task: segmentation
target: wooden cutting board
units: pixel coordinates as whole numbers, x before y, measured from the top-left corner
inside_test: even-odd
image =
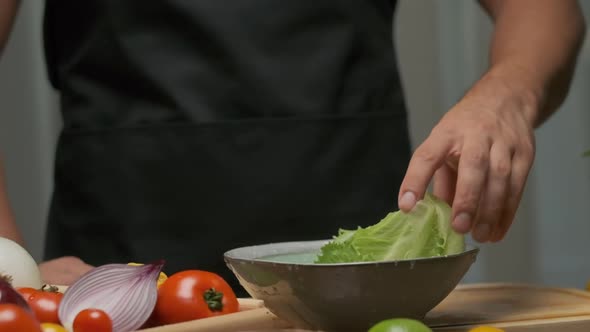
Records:
[[[459,285],[447,298],[428,314],[426,322],[435,332],[465,332],[478,325],[498,326],[508,332],[547,332],[551,331],[584,332],[590,331],[590,292],[580,290],[507,283],[497,283],[493,284],[475,284]],[[238,331],[261,332],[295,331],[289,323],[277,317],[265,308],[262,301],[250,299],[240,299],[240,312],[223,316],[142,330],[144,332],[223,332]]]
[[[231,314],[181,323],[145,329],[136,332],[218,332],[241,331],[247,331],[251,332],[266,331],[278,332],[284,329],[290,329],[290,332],[294,332],[291,325],[287,322],[279,318],[266,309],[262,301],[251,299],[239,299],[240,305],[240,312]]]
[[[504,283],[488,284],[460,285],[440,304],[427,315],[426,323],[436,331],[456,332],[465,331],[477,325],[489,325],[503,328],[507,331],[566,331],[570,332],[583,331],[590,331],[590,293],[582,290],[520,284]]]

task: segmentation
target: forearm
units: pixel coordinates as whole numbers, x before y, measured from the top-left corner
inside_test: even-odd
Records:
[[[4,169],[0,163],[0,236],[3,237],[8,238],[15,241],[24,247],[24,242],[15,222],[6,191],[5,178],[4,173]]]
[[[500,78],[506,82],[506,89],[523,96],[524,109],[527,118],[533,127],[538,127],[560,106],[568,93],[578,54],[583,41],[585,30],[585,22],[577,2],[572,0],[479,0],[494,21],[495,25],[490,52],[490,68],[486,76],[493,78]]]
[[[6,192],[5,185],[4,171],[1,162],[0,164],[0,236],[11,239],[24,246],[24,242],[20,233],[15,223],[13,215]],[[0,3],[0,54],[2,53],[9,38],[20,2],[20,0],[2,0]]]
[[[0,3],[0,54],[2,53],[9,38],[20,2],[20,0],[1,0]]]

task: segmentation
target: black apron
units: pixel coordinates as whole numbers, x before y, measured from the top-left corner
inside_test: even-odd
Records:
[[[55,183],[48,224],[45,259],[74,254],[94,265],[116,262],[150,262],[164,257],[166,273],[195,268],[218,272],[237,288],[236,281],[223,261],[222,253],[235,247],[269,242],[326,239],[342,228],[371,225],[396,208],[396,195],[410,155],[406,113],[393,45],[392,24],[396,3],[388,0],[324,0],[308,1],[248,0],[233,1],[47,0],[44,30],[46,55],[50,81],[60,92],[64,127],[59,138],[55,163]]]

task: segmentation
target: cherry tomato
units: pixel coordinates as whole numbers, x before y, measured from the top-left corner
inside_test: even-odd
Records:
[[[73,323],[73,332],[112,332],[112,321],[110,317],[103,310],[97,309],[86,309],[79,312],[76,316]]]
[[[28,297],[27,301],[38,320],[42,323],[54,323],[59,324],[60,322],[58,315],[58,309],[63,297],[63,293],[58,292],[56,288],[48,288],[46,291],[45,287],[40,290],[36,291]]]
[[[52,323],[43,323],[41,324],[42,332],[67,332],[67,330],[62,326],[58,324]]]
[[[0,331],[17,331],[38,332],[42,332],[40,324],[33,315],[29,313],[22,308],[14,304],[4,303],[6,304],[0,304]]]
[[[21,287],[16,289],[22,296],[27,302],[30,296],[40,290],[34,288],[28,287]]]
[[[172,275],[158,288],[158,297],[154,312],[154,318],[161,324],[171,324],[203,318],[222,315],[239,311],[239,306],[238,301],[234,292],[226,281],[218,275],[212,272],[196,270],[185,270]]]

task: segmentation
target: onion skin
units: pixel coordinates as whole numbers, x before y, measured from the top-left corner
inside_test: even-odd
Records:
[[[124,332],[135,331],[147,322],[151,315],[156,304],[158,288],[157,283],[159,275],[164,265],[164,260],[156,263],[139,266],[132,266],[125,264],[108,264],[96,267],[84,275],[66,290],[58,311],[59,318],[63,326],[69,331],[73,332],[73,323],[77,315],[85,309],[99,309],[105,312],[112,320],[113,332]]]
[[[43,285],[40,271],[36,262],[26,249],[21,246],[17,243],[7,238],[0,237],[0,275],[11,278],[11,284],[14,288],[25,287],[40,289]]]

